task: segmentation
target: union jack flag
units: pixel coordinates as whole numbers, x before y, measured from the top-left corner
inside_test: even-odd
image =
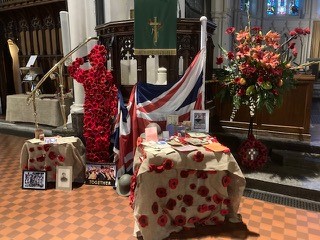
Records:
[[[193,109],[203,109],[203,99],[204,95],[203,84],[203,67],[205,63],[205,51],[203,48],[195,57],[193,61],[179,81],[172,85],[155,85],[138,82],[132,89],[128,104],[125,108],[121,95],[119,98],[119,112],[115,126],[114,139],[114,146],[115,160],[117,167],[117,178],[126,173],[131,172],[133,167],[133,158],[137,139],[144,131],[147,125],[152,122],[158,123],[163,131],[165,128],[167,115],[179,115],[179,122],[185,121],[190,119],[190,111]]]

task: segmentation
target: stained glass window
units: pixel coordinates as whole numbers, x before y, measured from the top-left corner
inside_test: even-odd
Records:
[[[294,16],[299,15],[300,6],[302,1],[300,0],[267,0],[267,11],[266,9],[267,15],[290,15]]]

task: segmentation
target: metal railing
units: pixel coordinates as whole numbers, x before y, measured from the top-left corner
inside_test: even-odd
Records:
[[[58,73],[60,93],[59,103],[60,103],[61,112],[63,120],[63,129],[67,129],[67,123],[65,110],[65,100],[64,102],[65,97],[63,87],[64,89],[63,80],[63,63],[67,61],[71,55],[77,51],[79,49],[90,41],[93,40],[98,40],[98,37],[92,37],[88,38],[73,49],[67,54],[48,71],[39,81],[27,98],[27,101],[29,105],[32,100],[33,106],[34,115],[34,119],[36,130],[40,129],[39,128],[39,125],[37,117],[37,112],[36,103],[35,99],[37,95],[37,93],[42,84],[46,81],[46,79],[58,69]]]

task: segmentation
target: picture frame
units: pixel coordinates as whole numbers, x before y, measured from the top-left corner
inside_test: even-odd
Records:
[[[96,163],[86,163],[85,182],[86,184],[91,185],[111,186],[115,187],[116,173],[116,164],[114,163],[100,163],[102,164]]]
[[[73,174],[73,167],[71,166],[57,166],[56,169],[56,189],[59,190],[65,190],[69,191],[72,190]]]
[[[208,133],[209,131],[209,110],[191,110],[190,114],[191,126],[191,131],[195,132],[199,132]]]
[[[47,188],[47,173],[46,171],[30,170],[23,170],[22,175],[22,189],[42,190],[46,190]]]

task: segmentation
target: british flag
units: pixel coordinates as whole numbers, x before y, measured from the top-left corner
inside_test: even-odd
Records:
[[[124,105],[122,97],[119,97],[119,112],[115,126],[114,143],[114,148],[115,160],[117,167],[117,178],[126,173],[131,172],[133,167],[133,159],[136,146],[136,140],[145,129],[148,124],[152,122],[157,122],[164,131],[167,115],[179,115],[179,122],[190,120],[190,111],[193,109],[203,109],[203,99],[204,95],[203,82],[203,67],[205,63],[205,51],[203,48],[195,57],[193,61],[179,81],[172,85],[155,85],[139,82],[133,87],[127,107]]]

